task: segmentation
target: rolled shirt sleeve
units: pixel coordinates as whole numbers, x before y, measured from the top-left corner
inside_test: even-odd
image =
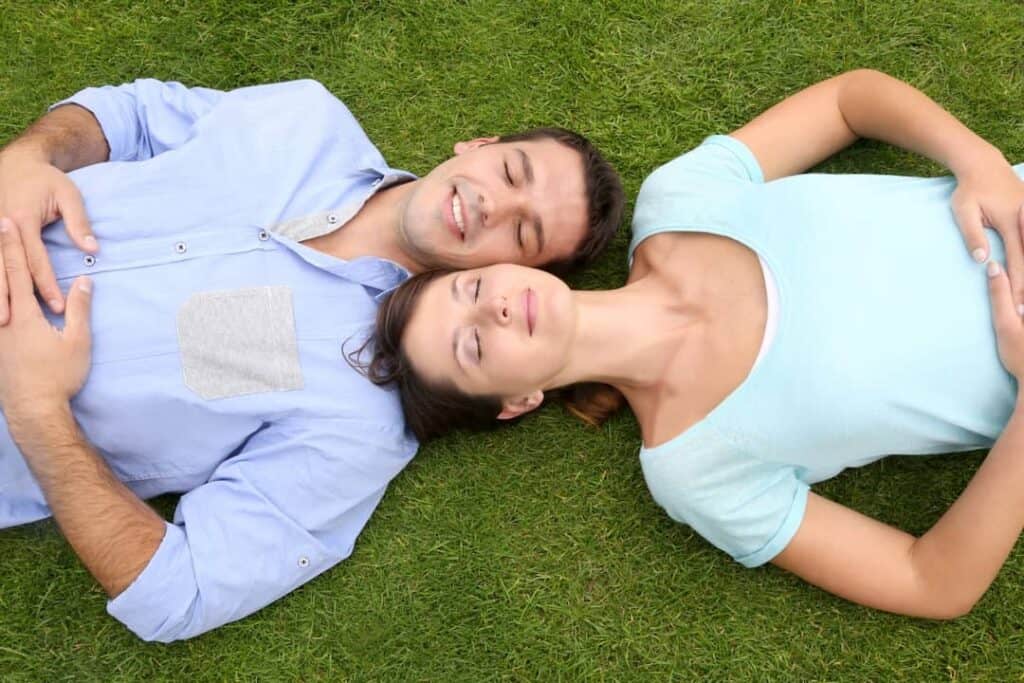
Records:
[[[191,637],[253,613],[341,561],[351,553],[356,538],[384,494],[387,483],[411,458],[416,445],[396,427],[324,421],[319,424],[273,425],[253,435],[242,452],[222,464],[207,483],[184,495],[155,555],[131,585],[108,604],[108,612],[144,640],[167,642]]]
[[[142,161],[182,145],[194,135],[196,123],[212,109],[224,95],[222,91],[206,88],[189,88],[177,82],[163,82],[152,79],[140,79],[123,85],[86,88],[66,99],[52,105],[50,109],[69,104],[76,104],[89,110],[97,119],[110,148],[109,161]]]

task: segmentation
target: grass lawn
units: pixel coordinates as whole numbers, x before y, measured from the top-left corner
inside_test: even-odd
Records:
[[[1024,554],[1017,550],[974,613],[951,624],[914,620],[871,611],[829,596],[774,568],[746,570],[661,513],[646,492],[637,458],[639,431],[626,413],[600,431],[585,428],[554,406],[517,427],[480,436],[456,435],[429,445],[395,482],[347,561],[271,607],[195,640],[166,646],[142,643],[104,612],[105,598],[50,522],[0,532],[0,681],[119,680],[660,680],[1019,680],[1024,673]],[[391,164],[423,173],[448,155],[455,140],[553,122],[590,134],[619,168],[632,198],[647,172],[716,132],[728,132],[794,90],[846,69],[868,66],[884,70],[923,89],[1016,161],[1024,161],[1024,5],[1006,0],[772,0],[761,2],[720,0],[526,1],[238,1],[172,2],[0,0],[0,143],[14,136],[53,102],[83,87],[148,76],[222,88],[305,77],[317,78],[348,104]],[[823,494],[916,534],[925,531],[957,496],[980,462],[981,454],[884,460],[815,488]],[[861,143],[823,166],[833,172],[941,173],[933,163],[880,145]],[[627,227],[598,265],[573,281],[580,287],[614,287],[624,281]],[[169,515],[175,501],[163,498],[156,505]]]

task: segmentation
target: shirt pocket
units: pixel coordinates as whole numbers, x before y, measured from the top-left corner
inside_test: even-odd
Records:
[[[258,393],[302,389],[303,378],[298,354],[291,289],[282,285],[195,293],[181,305],[177,315],[177,328],[184,382],[187,387],[204,399],[211,400]]]

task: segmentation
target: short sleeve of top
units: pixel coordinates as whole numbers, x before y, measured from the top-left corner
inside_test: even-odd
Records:
[[[641,451],[641,462],[645,479],[654,499],[673,520],[686,524],[711,543],[747,567],[755,567],[771,560],[789,544],[802,522],[809,490],[808,484],[800,479],[795,466],[763,461],[746,452],[708,423],[699,423],[678,438],[656,448]]]
[[[693,528],[697,533],[747,567],[756,567],[772,559],[789,544],[803,519],[809,487],[800,477],[797,466],[761,460],[731,428],[726,419],[719,425],[717,411],[675,438],[652,449],[641,449],[640,457],[645,479],[655,501],[675,520]],[[646,179],[637,198],[630,255],[643,239],[662,232],[679,231],[713,232],[731,237],[751,226],[741,213],[744,193],[755,191],[763,182],[763,174],[752,152],[741,142],[725,135],[714,135],[693,150],[660,167]]]
[[[656,169],[643,183],[637,198],[632,227],[633,235],[629,251],[630,258],[641,241],[660,232],[684,230],[711,230],[728,233],[731,214],[739,195],[763,183],[763,175],[757,160],[746,145],[734,138],[724,135],[715,135],[706,139],[701,145]]]

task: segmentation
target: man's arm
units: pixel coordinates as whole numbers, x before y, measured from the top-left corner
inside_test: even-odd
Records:
[[[0,216],[12,219],[20,231],[31,274],[41,296],[54,313],[63,313],[64,302],[41,238],[41,229],[61,218],[74,244],[84,251],[95,254],[99,245],[93,235],[79,190],[64,173],[104,161],[136,161],[150,158],[182,144],[191,137],[195,123],[212,109],[224,94],[219,91],[202,88],[187,88],[181,84],[142,79],[129,84],[85,89],[58,105],[7,146],[0,150]],[[6,324],[9,316],[7,283],[0,278],[0,326]]]
[[[38,404],[30,411],[14,411],[9,418],[10,432],[38,483],[62,532],[82,562],[111,598],[117,597],[137,578],[155,553],[165,533],[165,521],[115,477],[106,463],[87,442],[76,424],[67,401]]]
[[[0,245],[11,290],[12,314],[10,324],[0,329],[0,404],[10,432],[36,478],[60,528],[84,564],[112,598],[107,610],[144,640],[170,641],[192,637],[257,611],[345,558],[392,477],[409,461],[416,447],[405,435],[399,412],[334,418],[280,419],[250,435],[243,450],[219,465],[206,483],[181,496],[173,525],[166,522],[117,479],[77,427],[69,407],[70,398],[83,386],[90,367],[90,280],[79,277],[69,291],[65,329],[53,329],[36,303],[16,227],[0,218]]]
[[[108,160],[110,151],[108,144],[98,121],[90,111],[76,104],[60,106],[46,114],[33,124],[20,136],[5,146],[0,154],[0,161],[13,158],[37,161],[54,167],[66,173],[82,167]]]
[[[8,219],[0,219],[0,246],[11,296],[11,323],[0,330],[0,403],[10,432],[40,486],[63,533],[91,573],[112,597],[123,591],[145,567],[159,545],[164,532],[164,521],[120,482],[84,438],[74,420],[68,401],[81,388],[89,371],[91,342],[89,327],[91,282],[83,277],[75,281],[69,294],[65,329],[54,329],[43,315],[33,295],[32,284],[18,231]]]
[[[41,238],[41,228],[62,217],[69,235],[78,247],[93,254],[99,247],[92,233],[79,190],[64,172],[107,160],[109,153],[108,145],[98,122],[88,110],[75,105],[60,106],[44,116],[16,139],[0,151],[0,215],[12,219],[22,232],[30,271],[42,297],[56,314],[64,311],[64,299],[53,272]],[[0,277],[0,325],[6,324],[9,317],[7,281]]]

